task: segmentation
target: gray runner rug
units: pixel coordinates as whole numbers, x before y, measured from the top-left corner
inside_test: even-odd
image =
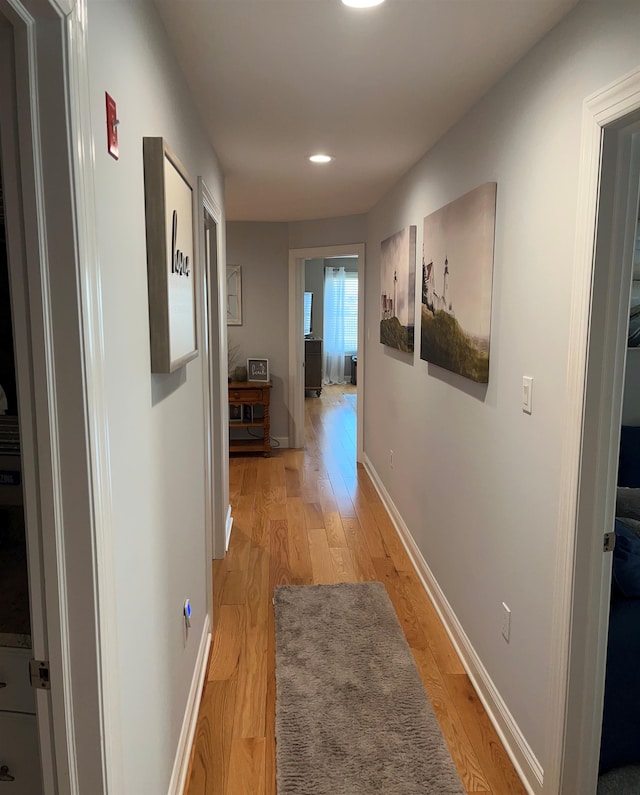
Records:
[[[346,583],[334,585],[276,587],[274,595],[276,639],[276,754],[278,795],[464,795],[464,791],[440,730],[394,609],[381,583]]]

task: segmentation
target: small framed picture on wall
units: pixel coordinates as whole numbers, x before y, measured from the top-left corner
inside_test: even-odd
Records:
[[[227,265],[227,325],[242,325],[242,296],[241,265]]]
[[[269,382],[269,360],[262,358],[247,358],[247,367],[248,381]]]

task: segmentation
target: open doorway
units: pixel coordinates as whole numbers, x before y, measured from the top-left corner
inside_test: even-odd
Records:
[[[640,650],[640,496],[640,222],[636,203],[635,243],[633,247],[633,265],[620,436],[620,448],[613,532],[613,555],[607,641],[602,728],[600,744],[598,795],[607,795],[620,792],[640,792],[640,750],[637,739],[640,733],[640,675],[636,663]]]
[[[207,540],[208,557],[218,559],[224,557],[228,544],[232,523],[229,502],[229,459],[226,409],[227,405],[227,361],[226,310],[223,309],[226,283],[226,276],[223,258],[221,253],[220,226],[222,214],[218,205],[203,180],[199,177],[198,184],[199,203],[202,210],[202,232],[201,237],[203,272],[203,305],[201,314],[203,321],[202,335],[204,350],[204,391],[206,440],[205,482],[207,524],[210,536]]]
[[[358,257],[323,258],[305,259],[304,270],[304,326],[303,331],[305,340],[304,385],[307,396],[315,394],[319,397],[323,387],[327,385],[357,385],[358,325],[358,300],[359,288]],[[347,392],[355,394],[355,389]]]
[[[612,558],[609,538],[614,526],[629,312],[640,181],[640,70],[636,70],[585,100],[575,264],[573,280],[568,389],[568,416],[562,472],[563,502],[560,515],[556,601],[560,608],[554,617],[554,641],[558,663],[550,696],[550,763],[545,770],[545,791],[567,794],[596,792],[600,752],[611,595]]]
[[[346,391],[359,394],[356,428],[356,460],[361,461],[363,450],[363,432],[364,372],[362,367],[364,338],[364,244],[345,245],[289,250],[289,438],[291,447],[302,447],[304,443],[304,407],[305,395],[319,395],[327,382],[344,382]],[[334,355],[334,378],[328,372],[328,366],[325,322],[326,312],[325,287],[327,283],[327,267],[332,279],[336,269],[343,272],[345,280],[355,278],[355,305],[350,312],[351,325],[346,336],[347,346],[342,348],[336,356],[333,343],[331,347]],[[305,326],[305,292],[313,295],[310,310],[312,316],[308,323],[309,334]],[[342,323],[343,343],[344,347],[344,323]]]
[[[0,158],[0,769],[0,781],[12,783],[11,791],[19,795],[39,795],[43,794],[35,691],[30,685],[30,663],[34,656],[33,651],[30,600],[28,541],[25,517],[20,424],[21,420],[16,377],[14,337],[5,218],[2,163]]]

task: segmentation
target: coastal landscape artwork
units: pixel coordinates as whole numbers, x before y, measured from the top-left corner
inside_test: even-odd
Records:
[[[488,383],[496,199],[497,183],[486,183],[424,218],[421,305],[421,359],[439,366],[477,382]]]
[[[405,352],[414,352],[415,298],[416,226],[408,226],[381,242],[381,305],[380,338],[381,343]]]

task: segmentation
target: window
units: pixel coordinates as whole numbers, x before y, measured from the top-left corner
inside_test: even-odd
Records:
[[[356,271],[345,271],[344,267],[325,269],[325,291],[324,326],[325,348],[328,344],[330,350],[342,351],[344,355],[352,355],[357,353],[358,313],[358,275]]]
[[[345,274],[344,318],[344,342],[346,354],[353,354],[357,353],[358,318],[358,276],[357,272],[346,271]]]

